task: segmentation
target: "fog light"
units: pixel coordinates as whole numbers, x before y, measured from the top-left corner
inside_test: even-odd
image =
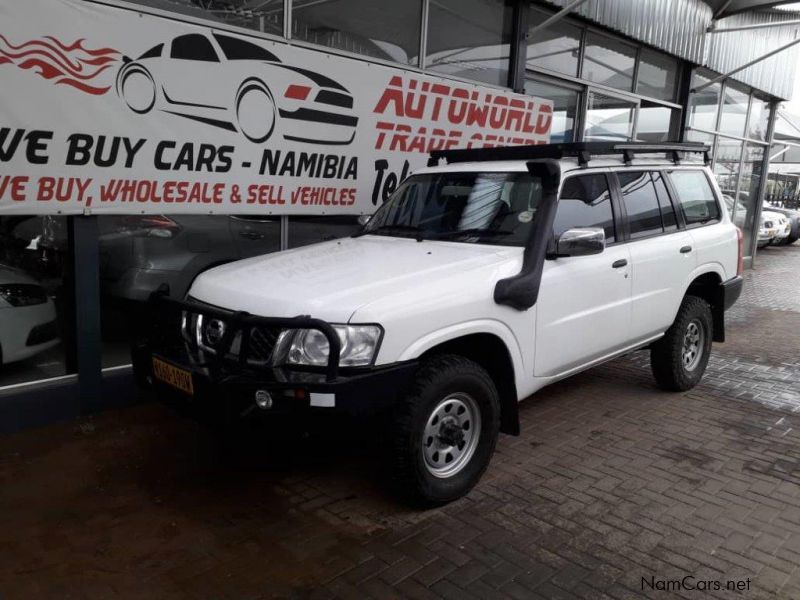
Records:
[[[271,409],[273,404],[273,400],[269,392],[265,390],[257,390],[255,393],[255,403],[260,409],[267,410]]]

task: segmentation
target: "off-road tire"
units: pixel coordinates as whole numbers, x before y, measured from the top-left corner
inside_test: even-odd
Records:
[[[399,493],[411,503],[418,506],[433,506],[447,503],[463,496],[477,483],[488,466],[496,445],[500,421],[500,404],[497,389],[489,374],[477,363],[457,355],[440,355],[425,361],[420,367],[405,397],[397,406],[391,427],[395,482]],[[428,470],[423,448],[425,428],[436,407],[453,394],[468,394],[475,402],[480,413],[480,430],[477,436],[477,444],[470,458],[459,471],[447,477],[437,477]]]
[[[694,387],[701,379],[705,371],[710,355],[713,336],[713,322],[711,308],[705,300],[695,296],[687,295],[681,305],[675,320],[663,337],[651,346],[651,369],[657,383],[661,388],[670,391],[685,391]],[[688,329],[693,322],[703,329],[703,337],[700,346],[702,353],[693,369],[687,369],[684,360],[684,341]]]

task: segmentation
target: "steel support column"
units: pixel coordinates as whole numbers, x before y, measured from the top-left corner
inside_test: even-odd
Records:
[[[757,197],[751,239],[751,259],[747,265],[750,269],[755,266],[755,260],[757,252],[757,245],[758,229],[760,225],[763,205],[764,190],[766,189],[770,160],[770,150],[772,146],[779,103],[775,101],[771,103],[770,119],[768,124],[767,141],[769,144],[766,148],[762,162],[762,174]]]
[[[98,225],[96,216],[75,216],[68,218],[69,246],[72,264],[72,277],[71,298],[74,309],[74,333],[72,341],[74,367],[78,375],[78,400],[80,413],[85,415],[102,409],[101,387],[102,383],[101,362],[102,350],[100,308]]]
[[[525,85],[525,76],[527,53],[529,18],[529,0],[517,0],[514,6],[513,13],[513,18],[512,37],[510,47],[510,62],[508,78],[508,86],[518,93],[524,93]]]

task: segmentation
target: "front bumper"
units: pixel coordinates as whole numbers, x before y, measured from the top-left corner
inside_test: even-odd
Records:
[[[235,360],[217,358],[203,353],[183,339],[178,330],[179,318],[172,319],[170,324],[162,319],[149,336],[133,348],[133,365],[137,380],[154,388],[160,400],[187,411],[216,416],[245,416],[253,414],[306,412],[343,413],[353,416],[363,416],[381,413],[402,398],[417,368],[416,360],[378,366],[340,369],[338,365],[339,346],[336,334],[327,323],[305,317],[286,319],[264,318],[166,298],[155,298],[153,302],[153,320],[166,309],[198,311],[224,318],[229,326],[222,343],[229,349],[234,330],[244,331],[253,324],[270,323],[289,328],[315,327],[324,332],[330,341],[331,357],[325,371],[253,366],[241,357]],[[156,377],[154,370],[154,359],[180,370],[191,379],[191,392],[184,391]],[[263,399],[267,393],[270,406],[266,410],[256,403],[257,393]]]
[[[725,311],[731,308],[741,295],[743,284],[743,278],[737,275],[737,276],[726,281],[720,284],[723,298],[723,307]]]
[[[153,349],[142,344],[134,349],[133,361],[137,379],[151,384],[156,391],[158,399],[170,405],[190,411],[242,417],[252,414],[288,414],[315,411],[322,413],[344,413],[351,416],[366,416],[381,413],[401,399],[417,368],[417,361],[406,362],[355,370],[348,374],[341,374],[331,381],[322,373],[281,369],[257,369],[223,365],[201,365],[184,349]],[[193,391],[191,395],[157,379],[153,372],[153,357],[191,374]],[[257,392],[268,392],[273,405],[267,410],[259,409],[255,401]]]

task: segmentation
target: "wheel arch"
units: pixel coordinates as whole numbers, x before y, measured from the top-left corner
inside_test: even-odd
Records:
[[[500,429],[504,434],[519,435],[520,431],[517,388],[515,376],[516,372],[514,361],[505,341],[495,334],[486,332],[475,332],[444,340],[429,347],[419,356],[420,360],[443,354],[456,354],[472,360],[486,369],[497,387],[500,401],[501,418]]]
[[[724,279],[724,273],[719,265],[711,265],[701,271],[693,273],[690,281],[686,288],[683,297],[687,295],[697,296],[708,302],[711,307],[713,322],[713,342],[725,342],[724,313],[724,294],[721,285]]]
[[[147,67],[136,61],[132,61],[124,65],[120,68],[115,79],[115,88],[118,96],[123,100],[130,110],[138,114],[145,114],[151,111],[157,103],[159,95],[158,86],[152,73]],[[128,77],[136,73],[140,73],[149,79],[153,86],[153,102],[146,108],[141,110],[133,109],[125,98],[123,88],[124,84]]]
[[[279,111],[276,99],[269,85],[261,78],[251,75],[244,78],[238,87],[236,93],[234,100],[234,112],[240,132],[250,141],[254,143],[262,143],[268,140],[274,134],[278,121],[279,115]],[[246,93],[254,89],[259,89],[267,95],[272,103],[273,115],[273,120],[272,125],[268,132],[263,136],[259,138],[253,138],[244,131],[238,117],[240,104]]]

